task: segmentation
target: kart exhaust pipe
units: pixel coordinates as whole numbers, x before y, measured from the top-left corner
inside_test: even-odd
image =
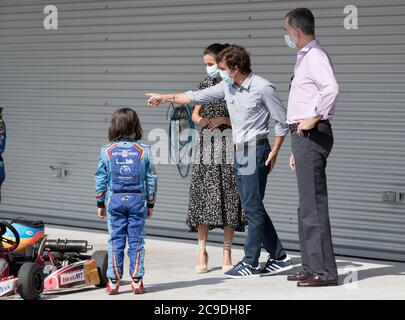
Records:
[[[45,250],[48,250],[54,252],[59,252],[64,253],[68,252],[73,253],[85,253],[89,250],[90,250],[94,249],[92,245],[88,245],[88,241],[84,240],[72,240],[64,239],[66,240],[58,239],[57,240],[51,239],[47,239],[45,243]]]

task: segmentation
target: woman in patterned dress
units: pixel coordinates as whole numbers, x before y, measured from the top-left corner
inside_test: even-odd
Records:
[[[222,228],[224,232],[223,263],[222,270],[226,273],[232,266],[231,247],[235,231],[243,232],[247,223],[245,215],[241,206],[239,195],[235,182],[232,167],[232,162],[227,161],[226,155],[232,155],[232,139],[230,135],[230,141],[223,136],[222,141],[222,151],[214,147],[220,141],[212,139],[203,145],[203,134],[210,134],[211,129],[219,129],[223,134],[225,130],[232,131],[227,106],[225,100],[220,100],[208,104],[195,106],[192,118],[194,122],[202,128],[200,132],[200,147],[198,157],[192,168],[192,179],[190,188],[188,212],[186,222],[190,231],[198,231],[198,244],[199,242],[197,273],[207,272],[208,260],[206,245],[209,230],[216,228]],[[198,90],[213,86],[222,81],[218,73],[215,56],[229,45],[216,43],[207,47],[204,51],[204,60],[208,74],[199,85]],[[207,164],[207,154],[209,162]]]

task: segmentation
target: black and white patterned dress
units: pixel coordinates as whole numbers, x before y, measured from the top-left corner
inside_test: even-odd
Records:
[[[225,155],[227,150],[232,149],[232,139],[227,145],[225,137],[222,140],[222,155],[218,155],[218,148],[215,152],[215,141],[211,140],[211,144],[207,146],[212,150],[203,150],[203,131],[211,129],[202,129],[200,132],[200,149],[197,161],[192,167],[192,177],[189,195],[189,203],[186,224],[189,228],[189,231],[197,231],[198,226],[203,225],[207,225],[209,229],[229,227],[237,231],[244,231],[247,224],[247,220],[241,205],[239,195],[235,181],[231,163],[227,164]],[[210,119],[221,117],[229,117],[226,103],[223,99],[208,104],[202,105],[200,114],[202,118]],[[216,85],[218,80],[207,77],[198,86],[199,90]],[[212,164],[207,164],[206,159],[204,164],[203,156],[207,157],[207,152],[211,154]],[[214,164],[214,160],[215,155],[223,158],[218,158],[221,162]],[[222,131],[231,128],[225,125],[218,128]]]

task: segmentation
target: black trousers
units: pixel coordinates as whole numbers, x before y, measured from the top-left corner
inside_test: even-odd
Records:
[[[296,130],[292,132],[292,150],[295,160],[298,189],[299,196],[298,217],[299,236],[303,271],[311,274],[315,274],[324,280],[337,280],[338,277],[336,263],[334,255],[329,217],[328,202],[327,180],[325,171],[327,163],[327,159],[333,147],[333,134],[330,122],[324,123],[317,123],[313,129],[304,132],[303,136],[298,135]]]

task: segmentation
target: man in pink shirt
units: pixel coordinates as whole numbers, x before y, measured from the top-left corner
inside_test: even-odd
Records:
[[[333,135],[330,121],[335,113],[335,105],[338,94],[338,87],[330,58],[315,36],[315,23],[313,13],[307,8],[297,8],[287,14],[284,21],[285,39],[287,46],[298,49],[297,59],[291,84],[288,102],[287,119],[291,132],[292,154],[290,158],[290,168],[296,172],[299,196],[298,217],[299,236],[302,261],[302,270],[296,274],[288,277],[288,281],[297,281],[298,287],[315,287],[337,285],[338,281],[337,269],[333,249],[328,207],[327,181],[325,171],[328,157],[333,147]]]

